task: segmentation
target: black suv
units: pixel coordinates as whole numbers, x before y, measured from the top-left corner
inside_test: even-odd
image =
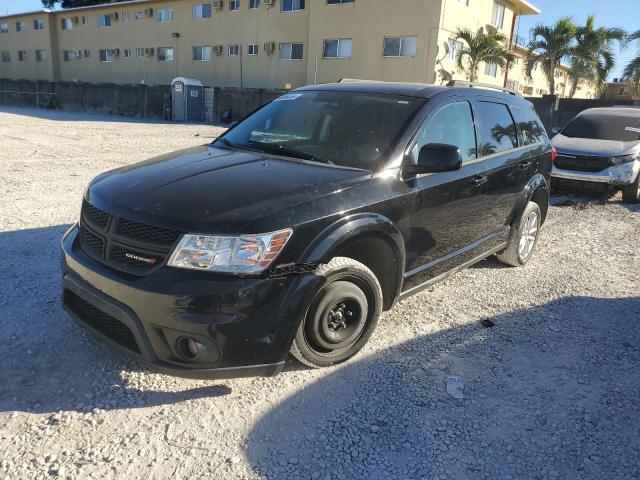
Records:
[[[275,374],[281,370],[289,353],[305,364],[317,368],[343,362],[361,349],[374,330],[380,314],[401,299],[491,255],[510,265],[524,265],[531,257],[548,205],[553,149],[531,103],[512,93],[478,88],[373,82],[347,82],[305,87],[286,93],[240,122],[211,144],[185,150],[98,175],[91,183],[84,196],[80,221],[63,236],[63,306],[82,326],[162,372],[196,379]]]

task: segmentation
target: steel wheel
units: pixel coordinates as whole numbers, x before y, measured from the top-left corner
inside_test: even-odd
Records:
[[[530,256],[537,239],[539,227],[539,219],[538,212],[532,210],[528,215],[522,226],[520,240],[519,238],[518,253],[521,260],[525,260]]]

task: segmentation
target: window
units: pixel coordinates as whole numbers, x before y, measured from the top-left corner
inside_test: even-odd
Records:
[[[132,58],[132,50],[130,49],[124,49],[124,58],[126,59],[128,59]]]
[[[459,3],[465,6],[469,6],[469,0],[458,0],[458,4]]]
[[[141,10],[139,10],[135,12],[135,18],[137,21],[144,20],[145,16],[145,12]]]
[[[224,136],[231,142],[242,147],[274,152],[279,145],[290,146],[319,158],[331,161],[337,165],[376,171],[388,157],[398,140],[398,135],[424,103],[424,99],[391,95],[355,94],[351,92],[309,91],[283,95],[241,122]]]
[[[413,36],[409,37],[388,37],[384,39],[384,57],[415,57],[417,52],[417,37]]]
[[[250,0],[249,3],[249,9],[259,9],[260,5],[260,0]]]
[[[33,20],[34,30],[43,30],[44,28],[44,22],[40,19],[35,19]]]
[[[63,58],[64,62],[70,62],[74,57],[73,52],[68,50],[64,50],[63,53]]]
[[[91,50],[89,49],[84,49],[83,55],[84,53],[84,58],[90,58],[91,56]]]
[[[137,49],[136,47],[136,57],[144,57],[145,55],[145,49],[143,48],[138,47]]]
[[[174,57],[174,49],[171,47],[159,47],[157,51],[157,60],[160,62],[169,62],[173,61]]]
[[[212,46],[193,46],[193,61],[211,61],[212,57]]]
[[[338,4],[353,3],[356,1],[354,0],[327,0],[327,4],[329,5]]]
[[[335,39],[333,40],[324,40],[323,58],[350,58],[352,54],[352,39]]]
[[[534,110],[517,107],[513,107],[512,112],[516,122],[518,131],[518,135],[521,145],[530,145],[546,141],[547,137],[546,132]]]
[[[259,54],[259,45],[257,44],[249,44],[248,47],[248,55],[250,56],[254,56]]]
[[[588,138],[598,140],[605,140],[621,142],[638,142],[640,139],[640,117],[635,114],[623,115],[617,115],[614,113],[593,113],[591,114],[583,112],[568,123],[566,127],[561,131],[563,135],[570,138]]]
[[[18,61],[22,62],[26,60],[27,56],[27,52],[22,50],[19,50],[18,53]]]
[[[236,44],[237,45],[229,45],[228,50],[229,57],[230,56],[238,56],[240,53],[240,46]]]
[[[9,24],[5,23],[0,23],[0,33],[8,33],[9,29]]]
[[[10,52],[8,51],[2,51],[1,54],[2,62],[6,63],[9,62],[10,62]]]
[[[199,19],[210,18],[212,15],[212,7],[211,3],[205,3],[193,5],[193,19]]]
[[[20,21],[16,22],[16,31],[19,32],[24,32],[26,29],[25,23],[23,21]]]
[[[626,94],[626,89],[623,87],[622,86],[619,90],[619,91],[618,95],[621,96],[625,96]]]
[[[489,76],[496,77],[497,75],[497,64],[493,63],[486,63],[485,66],[485,74]]]
[[[47,57],[46,50],[36,50],[35,53],[37,62],[45,62]]]
[[[128,11],[123,11],[122,14],[122,18],[124,22],[129,22],[130,20],[130,12]]]
[[[73,28],[73,22],[71,18],[65,18],[61,19],[61,29],[64,30],[72,30]]]
[[[173,20],[173,8],[158,8],[157,11],[156,17],[158,22],[172,22]]]
[[[305,0],[282,0],[281,7],[281,11],[286,12],[284,11],[288,11],[303,10],[305,7]]]
[[[463,161],[471,160],[477,158],[476,149],[476,141],[474,123],[470,102],[462,101],[449,104],[440,109],[421,129],[417,137],[417,142],[411,154],[417,159],[420,148],[428,144],[437,143],[452,145],[459,147]]]
[[[457,59],[458,55],[463,48],[463,43],[459,41],[453,40],[449,40],[449,47],[448,58],[453,61]]]
[[[502,3],[494,2],[493,14],[493,25],[499,29],[502,29],[504,25],[505,7]]]
[[[102,15],[98,15],[98,27],[100,28],[111,27],[111,15],[109,14],[104,14]]]
[[[512,117],[506,105],[492,102],[478,102],[476,108],[480,126],[478,134],[478,150],[479,156],[485,156],[512,149],[518,146],[516,128]]]
[[[112,50],[108,49],[100,49],[99,52],[99,56],[100,62],[107,63],[112,62],[113,60],[113,54]]]
[[[240,0],[230,0],[229,3],[229,10],[232,11],[239,11],[240,7]]]
[[[281,43],[279,46],[279,60],[301,60],[303,57],[303,43]]]
[[[89,21],[89,17],[87,16],[82,16],[82,25],[88,25]]]

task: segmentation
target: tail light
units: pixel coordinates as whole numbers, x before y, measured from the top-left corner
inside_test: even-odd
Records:
[[[558,155],[557,156],[557,151],[554,146],[553,148],[552,146],[551,155],[552,160],[554,163]]]

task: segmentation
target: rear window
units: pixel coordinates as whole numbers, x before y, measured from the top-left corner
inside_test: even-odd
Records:
[[[512,111],[518,130],[518,135],[521,145],[530,145],[542,142],[546,142],[547,138],[546,132],[539,118],[533,109],[528,109],[517,107],[512,107]]]
[[[637,116],[594,115],[582,115],[575,118],[563,129],[562,134],[567,137],[574,138],[584,138],[627,142],[640,141],[640,109]]]
[[[478,133],[478,152],[479,156],[485,156],[516,148],[518,144],[516,128],[515,124],[507,106],[503,104],[488,102],[478,102],[476,107],[480,125]]]

